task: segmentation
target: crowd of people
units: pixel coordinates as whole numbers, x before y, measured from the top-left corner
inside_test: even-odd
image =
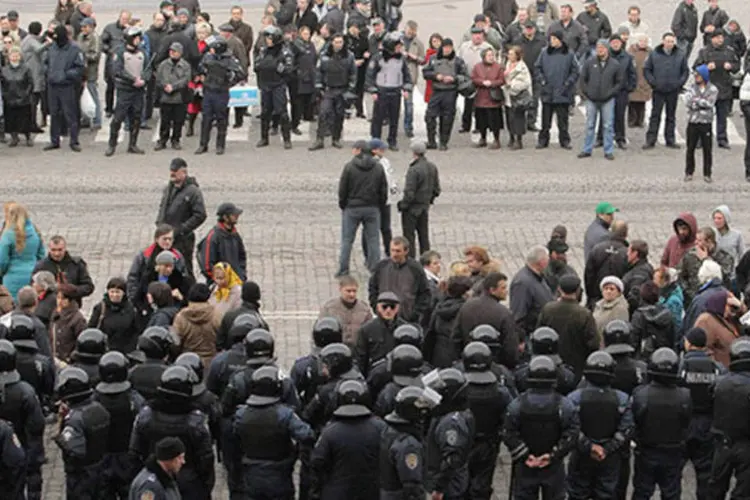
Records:
[[[232,6],[228,23],[218,23],[194,1],[162,0],[150,23],[125,11],[97,33],[97,21],[90,1],[59,0],[53,20],[45,28],[36,20],[23,29],[16,10],[2,17],[2,86],[6,132],[11,135],[9,146],[18,146],[22,135],[29,146],[50,117],[50,142],[44,149],[58,149],[61,134],[69,134],[71,149],[80,151],[79,126],[102,127],[102,113],[111,118],[107,157],[115,153],[121,125],[129,131],[128,153],[143,154],[137,143],[140,129],[149,129],[155,107],[159,109],[159,138],[153,149],[181,149],[181,137],[194,135],[200,114],[198,155],[208,151],[212,127],[216,127],[216,154],[225,152],[231,87],[247,83],[249,71],[254,70],[260,98],[261,137],[256,147],[265,147],[280,128],[284,147],[289,148],[302,120],[318,120],[312,151],[323,149],[327,136],[338,149],[350,106],[356,119],[366,118],[365,98],[372,99],[370,138],[382,139],[384,125],[388,125],[387,146],[396,151],[402,106],[404,135],[414,137],[414,90],[421,77],[425,83],[427,149],[448,149],[458,98],[464,99],[459,133],[480,133],[478,147],[501,148],[500,132],[507,127],[510,149],[522,149],[525,133],[538,131],[537,149],[549,147],[552,118],[556,117],[561,148],[572,149],[568,119],[578,97],[586,104],[586,131],[579,158],[590,157],[595,147],[603,147],[605,158],[614,160],[614,148],[628,148],[628,129],[644,127],[646,102],[653,102],[643,149],[655,148],[663,111],[665,115],[664,137],[667,148],[680,149],[675,138],[675,113],[682,93],[688,116],[685,181],[693,180],[695,149],[702,148],[704,180],[711,182],[713,134],[711,124],[716,122],[716,145],[728,149],[727,121],[738,98],[743,115],[750,105],[750,80],[742,68],[748,57],[746,38],[738,22],[712,0],[701,17],[693,0],[680,0],[670,26],[661,27],[664,34],[654,41],[637,5],[628,7],[626,20],[615,26],[594,0],[586,0],[582,11],[547,0],[535,0],[520,9],[515,0],[489,0],[460,39],[434,32],[425,43],[419,35],[417,21],[403,21],[401,0],[273,0],[265,9],[257,39],[240,6]],[[248,108],[236,107],[233,127],[241,127]],[[97,85],[101,69],[106,83],[103,111]],[[750,153],[746,154],[746,176],[750,182]],[[541,130],[536,125],[540,100],[542,109]],[[690,65],[694,45],[701,47]]]

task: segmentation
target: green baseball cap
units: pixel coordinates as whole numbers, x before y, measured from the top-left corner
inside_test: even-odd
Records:
[[[620,211],[616,208],[611,204],[612,203],[607,202],[600,202],[596,207],[596,215],[605,214],[612,214]]]

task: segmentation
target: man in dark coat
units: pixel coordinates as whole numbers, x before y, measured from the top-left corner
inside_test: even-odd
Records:
[[[534,100],[532,105],[527,112],[527,129],[530,131],[537,131],[536,123],[537,119],[538,104],[541,91],[540,80],[537,74],[536,62],[547,43],[543,34],[538,31],[536,23],[529,19],[525,24],[523,30],[523,35],[520,39],[520,46],[522,50],[523,59],[532,77],[532,95]]]
[[[82,303],[82,299],[91,295],[94,290],[94,283],[88,271],[87,265],[83,258],[72,256],[68,253],[64,237],[57,235],[51,238],[49,244],[47,257],[45,259],[38,261],[32,273],[32,276],[40,271],[48,271],[52,273],[58,283],[65,283],[73,286],[75,290],[75,298],[80,307]]]
[[[125,32],[128,28],[131,17],[131,12],[124,10],[119,13],[118,20],[105,26],[100,37],[102,52],[105,58],[105,70],[104,77],[106,85],[105,96],[105,113],[107,117],[111,117],[114,113],[115,83],[113,70],[112,66],[113,58],[120,48],[124,47],[125,39],[124,41]]]
[[[539,313],[546,304],[554,299],[553,294],[546,282],[543,274],[549,262],[549,252],[544,246],[535,246],[526,254],[525,266],[516,273],[510,285],[510,309],[518,329],[525,337],[529,335],[535,330]]]
[[[222,203],[217,210],[218,222],[198,245],[198,256],[201,273],[205,276],[209,283],[213,283],[212,273],[214,265],[220,262],[227,262],[243,282],[247,279],[247,256],[243,241],[237,230],[236,225],[242,210],[232,203]]]
[[[518,5],[516,0],[483,0],[482,5],[482,12],[489,15],[493,23],[499,23],[504,28],[505,28],[512,23],[518,13]]]
[[[632,55],[626,50],[625,43],[619,34],[615,34],[610,37],[610,56],[619,63],[622,74],[620,88],[615,95],[614,126],[614,139],[616,144],[619,149],[626,149],[627,142],[625,124],[625,115],[628,105],[630,92],[636,89],[637,81],[637,76],[634,61]],[[603,143],[603,127],[600,121],[597,138],[597,147]]]
[[[613,32],[609,18],[599,9],[597,0],[584,0],[584,11],[579,14],[576,19],[585,29],[586,34],[589,47],[594,47],[599,40],[604,39],[609,39]]]
[[[238,5],[234,5],[231,10],[231,17],[228,23],[233,29],[233,38],[239,39],[242,43],[244,47],[244,53],[248,63],[242,67],[249,71],[249,54],[253,47],[254,39],[253,29],[250,25],[244,22],[243,17],[244,12],[242,7]],[[241,128],[243,124],[243,117],[247,111],[247,107],[235,107],[235,120],[233,128]]]
[[[292,22],[297,30],[302,26],[307,26],[313,32],[317,31],[318,21],[317,17],[312,9],[312,4],[307,0],[297,0],[297,8],[292,19]]]
[[[262,317],[260,310],[261,290],[257,283],[250,281],[246,281],[242,286],[241,299],[242,297],[242,303],[240,307],[229,311],[223,316],[216,338],[217,350],[231,349],[231,344],[230,331],[234,323],[235,319],[242,315],[248,314],[256,317],[261,328],[270,331],[268,325]]]
[[[547,249],[549,252],[549,262],[543,273],[544,278],[554,296],[557,292],[560,278],[566,275],[571,274],[577,276],[577,272],[568,264],[566,254],[569,248],[567,244],[564,240],[557,238],[553,238],[548,242]]]
[[[357,339],[353,354],[361,373],[366,377],[376,362],[384,358],[395,346],[394,331],[400,326],[407,324],[400,316],[400,299],[395,293],[387,291],[378,295],[376,299],[369,301],[373,304],[376,316],[362,325],[357,334]]]
[[[682,0],[676,8],[671,23],[671,30],[678,45],[685,55],[688,60],[692,52],[693,45],[698,33],[698,12],[694,4],[694,0]]]
[[[188,33],[188,26],[180,24],[178,21],[172,21],[169,26],[167,35],[163,39],[160,45],[158,52],[155,52],[154,65],[158,67],[160,63],[169,58],[169,50],[173,43],[180,43],[183,48],[183,58],[190,64],[195,72],[201,59],[201,55],[198,50],[196,42],[192,39]]]
[[[608,276],[615,276],[621,279],[628,270],[627,252],[628,248],[627,238],[628,226],[626,222],[617,220],[613,224],[609,239],[598,244],[593,248],[585,265],[584,279],[585,283],[585,289],[589,305],[592,307],[602,296],[600,286],[601,280]]]
[[[623,294],[628,301],[629,307],[629,311],[634,312],[640,305],[640,294],[639,289],[642,284],[653,279],[654,269],[648,261],[648,256],[649,250],[648,243],[642,240],[635,240],[630,243],[627,253],[628,270],[622,278],[624,287]]]
[[[573,11],[571,5],[564,5],[560,7],[560,20],[552,23],[549,29],[550,34],[556,31],[563,33],[563,40],[571,52],[576,55],[579,61],[582,61],[590,48],[586,33],[586,28],[579,22],[573,18]]]

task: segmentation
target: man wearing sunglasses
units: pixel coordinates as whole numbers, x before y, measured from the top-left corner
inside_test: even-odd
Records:
[[[384,292],[379,294],[375,303],[375,310],[376,316],[364,324],[360,329],[357,336],[357,341],[354,352],[356,361],[361,372],[366,377],[374,364],[381,359],[395,347],[394,332],[399,326],[407,324],[399,315],[400,307],[400,299],[394,292]]]

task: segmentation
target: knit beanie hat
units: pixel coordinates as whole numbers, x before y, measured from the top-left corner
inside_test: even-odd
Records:
[[[186,452],[184,445],[180,439],[176,437],[167,437],[157,442],[155,449],[155,456],[158,461],[168,461],[173,459]]]
[[[710,72],[707,66],[708,65],[703,64],[695,68],[696,73],[698,73],[704,81],[704,82],[708,83],[710,80]]]
[[[624,288],[623,282],[619,278],[615,276],[608,276],[603,278],[600,284],[600,291],[607,285],[611,284],[616,286],[621,293],[623,292]]]

